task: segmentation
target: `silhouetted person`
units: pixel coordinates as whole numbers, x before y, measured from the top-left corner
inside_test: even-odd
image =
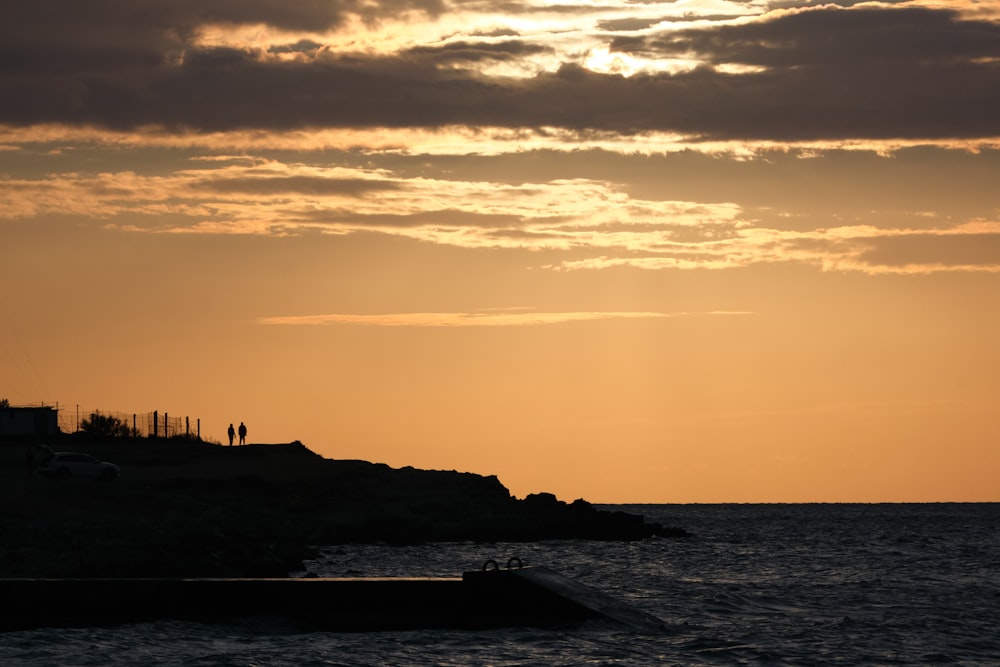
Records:
[[[228,426],[228,433],[229,445],[232,446],[235,438],[236,432],[232,423]]]
[[[241,422],[238,432],[239,432],[239,444],[244,446],[247,432],[247,428],[243,422]]]

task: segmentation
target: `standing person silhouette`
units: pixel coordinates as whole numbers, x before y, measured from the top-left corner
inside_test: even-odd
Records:
[[[243,422],[241,422],[238,432],[239,434],[239,444],[244,446],[247,432],[247,428]]]
[[[236,434],[234,427],[231,422],[228,428],[228,433],[229,445],[232,446],[234,441],[234,438]]]

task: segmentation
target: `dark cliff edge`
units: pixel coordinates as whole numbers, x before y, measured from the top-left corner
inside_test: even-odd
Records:
[[[362,461],[324,459],[300,443],[230,447],[194,441],[91,442],[70,440],[52,444],[56,450],[83,451],[121,466],[121,477],[112,483],[79,479],[51,480],[27,474],[24,444],[0,443],[0,577],[282,577],[302,568],[302,560],[311,556],[311,546],[356,543],[408,544],[439,541],[522,542],[550,539],[632,540],[654,537],[684,537],[685,530],[646,522],[641,516],[600,510],[581,499],[568,504],[545,492],[516,500],[496,477],[467,473],[394,467]]]

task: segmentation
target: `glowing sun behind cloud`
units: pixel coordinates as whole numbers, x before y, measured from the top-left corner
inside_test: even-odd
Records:
[[[628,78],[640,72],[652,73],[656,72],[674,74],[692,70],[698,65],[698,61],[684,58],[665,58],[654,60],[638,58],[625,53],[612,51],[610,45],[604,44],[591,48],[583,62],[584,67],[596,73],[619,75]]]
[[[591,71],[608,74],[616,74],[628,77],[636,73],[639,69],[639,63],[633,58],[623,53],[612,53],[608,44],[592,48],[584,61],[584,66]]]

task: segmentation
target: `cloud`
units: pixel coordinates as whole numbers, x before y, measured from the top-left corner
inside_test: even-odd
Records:
[[[245,177],[224,178],[196,184],[194,188],[224,194],[244,194],[267,197],[284,194],[302,196],[334,196],[343,195],[356,197],[368,194],[401,189],[401,183],[357,178],[326,178],[318,176],[270,176],[256,177],[249,175]]]
[[[50,173],[37,178],[0,177],[0,186],[10,196],[0,201],[0,219],[43,219],[50,216],[77,216],[100,220],[108,228],[137,233],[295,235],[309,234],[394,236],[421,243],[467,249],[498,249],[523,252],[524,264],[556,271],[595,270],[623,267],[646,270],[733,270],[764,264],[793,263],[824,270],[872,273],[997,272],[1000,268],[1000,230],[994,200],[954,202],[948,211],[935,212],[935,205],[964,184],[989,183],[996,155],[971,156],[965,161],[936,153],[938,160],[949,158],[956,182],[941,179],[923,151],[897,158],[807,160],[787,158],[777,171],[769,159],[734,172],[705,172],[712,186],[723,176],[759,189],[762,176],[786,188],[793,169],[800,175],[824,165],[827,170],[810,174],[806,183],[823,183],[821,176],[853,171],[854,178],[829,191],[804,189],[799,206],[814,206],[818,213],[790,216],[752,204],[751,194],[769,202],[775,195],[743,193],[744,203],[670,199],[667,166],[687,191],[697,191],[697,170],[708,167],[705,156],[660,160],[645,184],[590,178],[535,179],[522,170],[519,178],[503,181],[486,179],[487,173],[449,174],[449,168],[434,177],[423,164],[417,174],[387,169],[335,167],[227,157],[195,160],[196,167],[172,172],[144,174],[131,171],[91,173]],[[877,191],[865,195],[860,185],[875,166],[881,169]],[[990,206],[989,215],[972,214],[963,222],[953,222],[950,211],[976,211]],[[931,194],[924,200],[913,194],[913,183],[928,169],[922,192]],[[613,164],[604,168],[608,177],[630,177]],[[849,216],[840,218],[818,212],[831,206]],[[866,210],[873,206],[889,206],[888,211]],[[836,201],[852,196],[850,207]],[[975,157],[977,170],[968,168]]]
[[[1000,272],[1000,222],[994,223],[983,222],[964,225],[954,229],[936,231],[932,233],[910,233],[905,231],[895,235],[860,239],[865,247],[857,255],[857,260],[870,268],[870,272],[891,273],[921,273],[976,270],[996,273]]]
[[[331,314],[296,316],[280,316],[260,318],[258,322],[264,324],[295,325],[310,325],[343,324],[388,327],[496,327],[545,325],[615,319],[660,319],[674,317],[688,313],[626,312],[508,312],[481,311],[477,312],[373,314],[369,315],[336,313]],[[713,314],[738,314],[718,312]]]
[[[713,244],[677,244],[661,251],[611,255],[604,254],[582,259],[570,259],[548,267],[555,270],[597,270],[621,267],[649,270],[712,270],[735,269],[764,264],[791,263],[810,265],[825,271],[856,272],[871,275],[889,274],[922,275],[945,272],[1000,273],[1000,222],[981,221],[952,227],[925,229],[881,229],[870,226],[848,226],[805,232],[757,227],[745,229],[732,238]]]
[[[827,6],[774,12],[753,21],[725,22],[715,26],[667,30],[631,40],[623,38],[613,43],[617,48],[649,56],[692,56],[710,65],[725,63],[785,69],[808,67],[811,74],[831,70],[848,74],[846,67],[859,65],[879,67],[887,63],[918,67],[937,62],[965,62],[997,57],[1000,46],[1000,26],[990,22],[963,20],[958,12],[914,7],[887,8],[868,5],[848,10]]]
[[[45,1],[5,4],[0,13],[2,54],[0,122],[20,126],[59,122],[129,131],[157,127],[170,132],[313,131],[328,128],[439,128],[443,127],[550,128],[623,134],[665,132],[706,140],[982,139],[1000,137],[1000,27],[992,17],[971,18],[954,10],[901,4],[778,10],[756,16],[676,22],[669,18],[653,27],[627,26],[609,33],[594,26],[618,12],[651,12],[650,6],[574,6],[563,16],[550,7],[546,22],[518,22],[487,4],[458,3],[450,14],[434,1],[301,3],[278,0],[247,2],[152,2],[137,6],[110,0],[81,3]],[[345,49],[344,22],[366,16],[369,23],[401,14],[419,19],[397,22],[394,34],[413,34],[389,51]],[[613,53],[636,58],[627,77],[585,69],[586,54],[609,43]],[[493,31],[516,29],[502,38],[483,31],[492,23]],[[236,28],[257,25],[246,39]]]

